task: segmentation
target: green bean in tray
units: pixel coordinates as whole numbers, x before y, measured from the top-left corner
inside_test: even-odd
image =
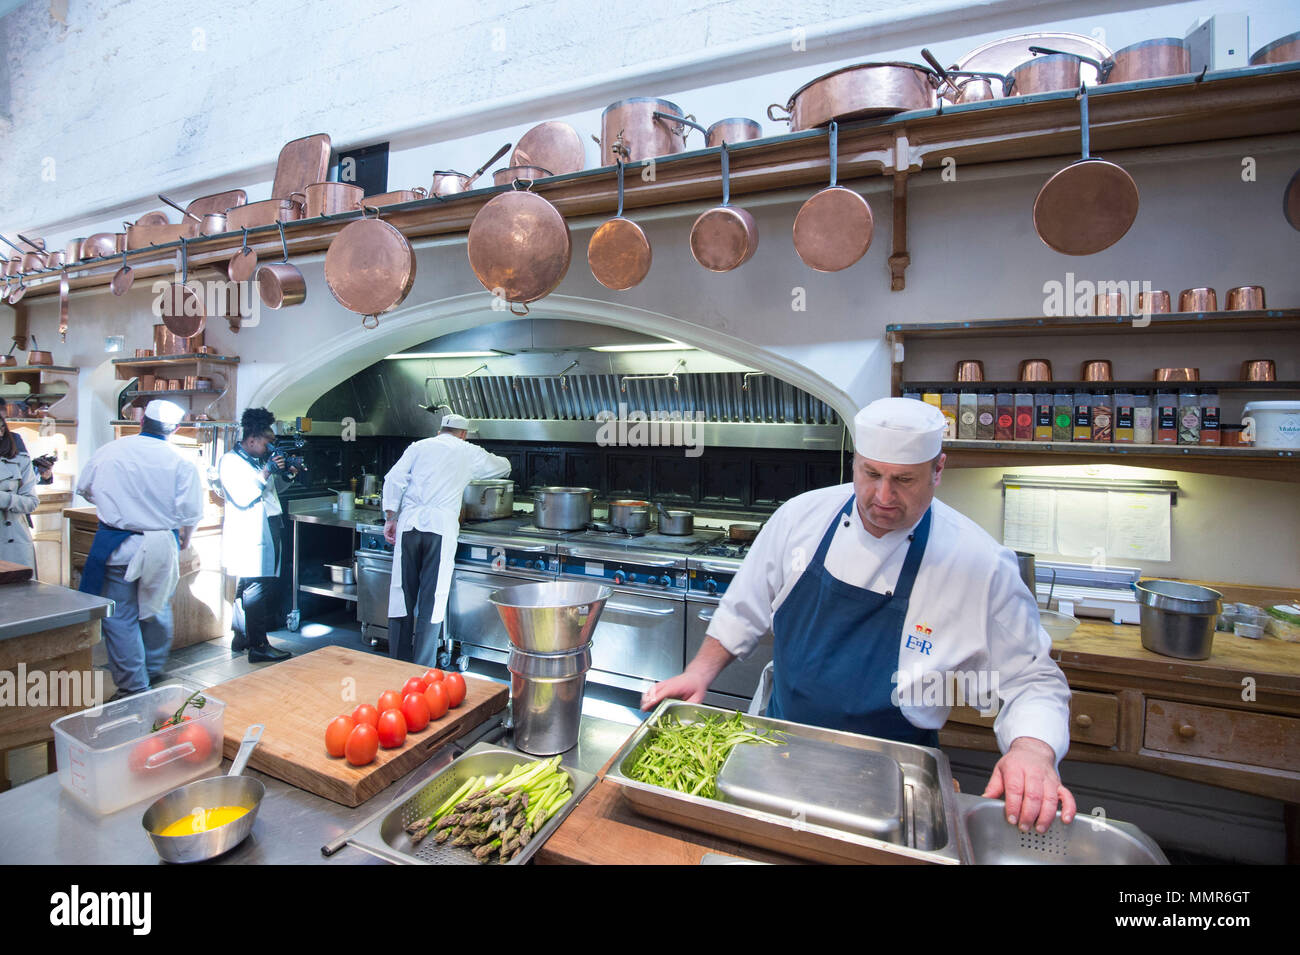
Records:
[[[552,759],[518,764],[505,776],[473,778],[469,780],[430,815],[410,824],[405,828],[415,844],[432,834],[435,841],[465,847],[481,862],[507,862],[522,850],[547,820],[573,796],[569,774],[558,768],[561,756]]]
[[[716,776],[735,745],[750,743],[770,745],[783,745],[784,734],[776,730],[768,734],[746,725],[738,712],[730,717],[708,717],[686,724],[669,714],[658,722],[632,767],[625,772],[629,778],[675,790],[682,793],[717,799]]]

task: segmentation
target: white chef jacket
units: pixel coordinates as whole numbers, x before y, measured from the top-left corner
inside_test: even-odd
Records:
[[[1069,746],[1069,686],[1062,672],[1050,656],[1051,641],[1039,622],[1037,606],[1021,579],[1014,551],[1000,545],[974,522],[936,498],[927,546],[915,581],[899,643],[898,702],[905,718],[917,727],[937,729],[946,721],[950,708],[936,691],[940,674],[979,675],[1000,701],[994,728],[1002,752],[1019,736],[1035,737],[1051,745],[1059,763]],[[781,506],[762,529],[716,611],[707,633],[739,658],[747,656],[771,627],[774,615],[816,552],[821,538],[854,491],[851,483],[804,493]],[[883,594],[895,588],[907,552],[911,527],[874,537],[864,527],[855,507],[847,522],[839,520],[824,565],[836,579]]]
[[[262,466],[252,464],[235,450],[223,454],[219,464],[219,476],[226,501],[223,518],[222,566],[231,576],[247,578],[272,577],[279,575],[275,546],[268,519],[280,515],[282,510],[277,491],[277,476],[266,474]]]
[[[169,530],[198,525],[203,513],[203,483],[196,464],[165,440],[138,434],[116,439],[95,451],[79,476],[76,492],[95,505],[99,521],[110,526],[132,531]],[[111,565],[127,565],[141,545],[142,536],[134,534],[114,551],[107,562]]]
[[[396,513],[398,539],[395,547],[390,588],[389,617],[406,616],[406,604],[401,585],[401,534],[408,530],[432,532],[442,536],[438,581],[431,621],[438,624],[444,618],[459,530],[459,518],[464,490],[471,480],[503,477],[511,471],[510,461],[446,432],[412,443],[385,477],[382,501],[383,511]]]

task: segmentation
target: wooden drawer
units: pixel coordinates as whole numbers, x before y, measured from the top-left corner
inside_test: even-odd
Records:
[[[1144,745],[1151,750],[1300,772],[1300,719],[1153,699],[1146,701]]]
[[[1114,694],[1073,691],[1070,706],[1071,720],[1069,729],[1071,742],[1103,746],[1113,746],[1117,743],[1119,702]],[[962,706],[952,708],[949,717],[950,722],[993,728],[994,718],[981,716],[975,708]]]

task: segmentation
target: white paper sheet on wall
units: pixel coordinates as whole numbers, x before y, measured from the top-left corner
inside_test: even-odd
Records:
[[[1059,490],[1057,496],[1056,524],[1058,553],[1064,556],[1087,558],[1091,562],[1104,557],[1107,540],[1107,491]]]
[[[1051,488],[1007,486],[1004,497],[1004,517],[1003,544],[1013,549],[1033,553],[1055,553],[1055,536],[1056,490]]]
[[[1107,533],[1106,556],[1108,563],[1122,563],[1129,560],[1146,560],[1167,561],[1171,560],[1171,502],[1168,494],[1109,491],[1107,495]]]

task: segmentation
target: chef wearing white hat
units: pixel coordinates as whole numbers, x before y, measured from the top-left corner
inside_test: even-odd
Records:
[[[170,600],[179,579],[178,549],[184,550],[203,513],[202,481],[196,464],[167,441],[185,417],[184,409],[171,401],[153,400],[146,407],[139,434],[124,436],[96,450],[80,473],[76,492],[96,506],[99,523],[82,575],[79,590],[108,597],[116,602],[112,615],[104,619],[102,628],[111,674],[121,696],[145,691],[164,668],[173,636]]]
[[[443,621],[451,583],[463,493],[471,480],[503,477],[511,471],[510,460],[490,453],[466,440],[471,423],[461,415],[449,413],[442,418],[438,435],[412,443],[385,477],[382,502],[386,520],[385,537],[394,547],[389,606],[389,632],[390,656],[435,667],[438,646],[433,626]]]
[[[933,747],[953,703],[951,685],[986,687],[1001,702],[994,728],[1002,755],[984,795],[1005,796],[1008,822],[1045,832],[1060,802],[1066,823],[1075,813],[1074,797],[1060,783],[1056,767],[1068,748],[1069,687],[1050,655],[1051,641],[1040,626],[1036,602],[1020,578],[1016,556],[964,516],[934,498],[945,460],[941,449],[946,419],[936,407],[913,399],[885,397],[862,409],[854,419],[855,452],[852,484],[813,490],[783,504],[763,528],[717,608],[703,646],[683,673],[648,690],[642,701],[646,709],[668,696],[699,702],[719,672],[733,659],[749,655],[770,628],[775,638],[769,716]]]

